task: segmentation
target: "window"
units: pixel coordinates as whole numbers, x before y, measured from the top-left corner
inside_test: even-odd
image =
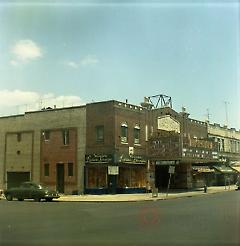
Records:
[[[69,130],[68,129],[64,129],[62,133],[63,135],[63,143],[64,145],[68,145],[69,143]]]
[[[87,172],[87,182],[86,184],[87,188],[106,188],[107,186],[107,168],[105,167],[88,167]]]
[[[49,163],[45,163],[44,166],[44,176],[49,176]]]
[[[139,144],[140,142],[140,127],[139,126],[135,126],[134,131],[134,144]]]
[[[73,163],[68,163],[68,176],[73,176]]]
[[[21,133],[17,133],[17,141],[20,142],[21,140]]]
[[[99,142],[104,142],[104,126],[96,126],[96,141]]]
[[[121,142],[123,143],[127,143],[128,141],[128,127],[126,123],[123,123],[121,126]]]
[[[44,139],[45,141],[50,140],[50,131],[48,130],[46,130],[44,131],[43,132]]]

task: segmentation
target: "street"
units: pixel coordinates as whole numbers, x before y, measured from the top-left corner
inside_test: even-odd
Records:
[[[5,200],[0,200],[0,214],[1,218],[0,227],[0,246],[9,245],[240,245],[240,192],[236,191],[232,191],[204,196],[200,196],[168,200],[140,202],[109,202],[105,203],[97,202],[52,202],[16,201],[8,202]]]

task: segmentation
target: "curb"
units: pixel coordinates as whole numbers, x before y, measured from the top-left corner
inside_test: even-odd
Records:
[[[57,200],[55,201],[62,202],[84,202],[93,203],[91,202],[100,203],[104,203],[125,202],[136,202],[151,201],[168,200],[172,199],[189,198],[197,196],[210,195],[211,195],[219,193],[228,192],[232,192],[236,190],[224,190],[222,191],[216,191],[205,193],[200,193],[189,195],[188,194],[181,196],[172,196],[174,197],[168,196],[167,198],[163,197],[159,198],[145,198],[141,199],[125,200],[66,200]]]

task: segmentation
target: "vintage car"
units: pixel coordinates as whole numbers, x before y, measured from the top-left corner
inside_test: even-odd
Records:
[[[45,199],[47,201],[51,201],[55,198],[59,198],[60,197],[57,191],[51,191],[46,187],[40,184],[35,183],[31,182],[23,182],[19,187],[11,188],[4,190],[4,194],[7,200],[10,201],[14,198],[16,198],[20,201],[22,201],[25,199],[33,199],[40,202],[42,200],[40,199]]]

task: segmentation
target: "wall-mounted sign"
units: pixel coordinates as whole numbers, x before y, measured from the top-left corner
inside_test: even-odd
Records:
[[[139,156],[135,155],[130,156],[122,154],[122,155],[119,156],[118,161],[118,162],[123,163],[139,164],[146,164],[147,162],[147,161],[143,156]]]
[[[161,130],[170,131],[174,131],[178,133],[180,133],[180,123],[175,119],[173,119],[170,115],[166,115],[164,116],[158,117],[158,121],[157,123],[158,125],[158,129]]]
[[[85,155],[85,162],[88,163],[113,163],[113,156],[109,154],[91,154],[89,155]]]
[[[158,160],[154,163],[156,163],[156,165],[175,165],[179,163],[179,161],[171,160],[161,160],[163,161]]]
[[[118,175],[119,173],[119,167],[117,166],[108,166],[108,175]]]

